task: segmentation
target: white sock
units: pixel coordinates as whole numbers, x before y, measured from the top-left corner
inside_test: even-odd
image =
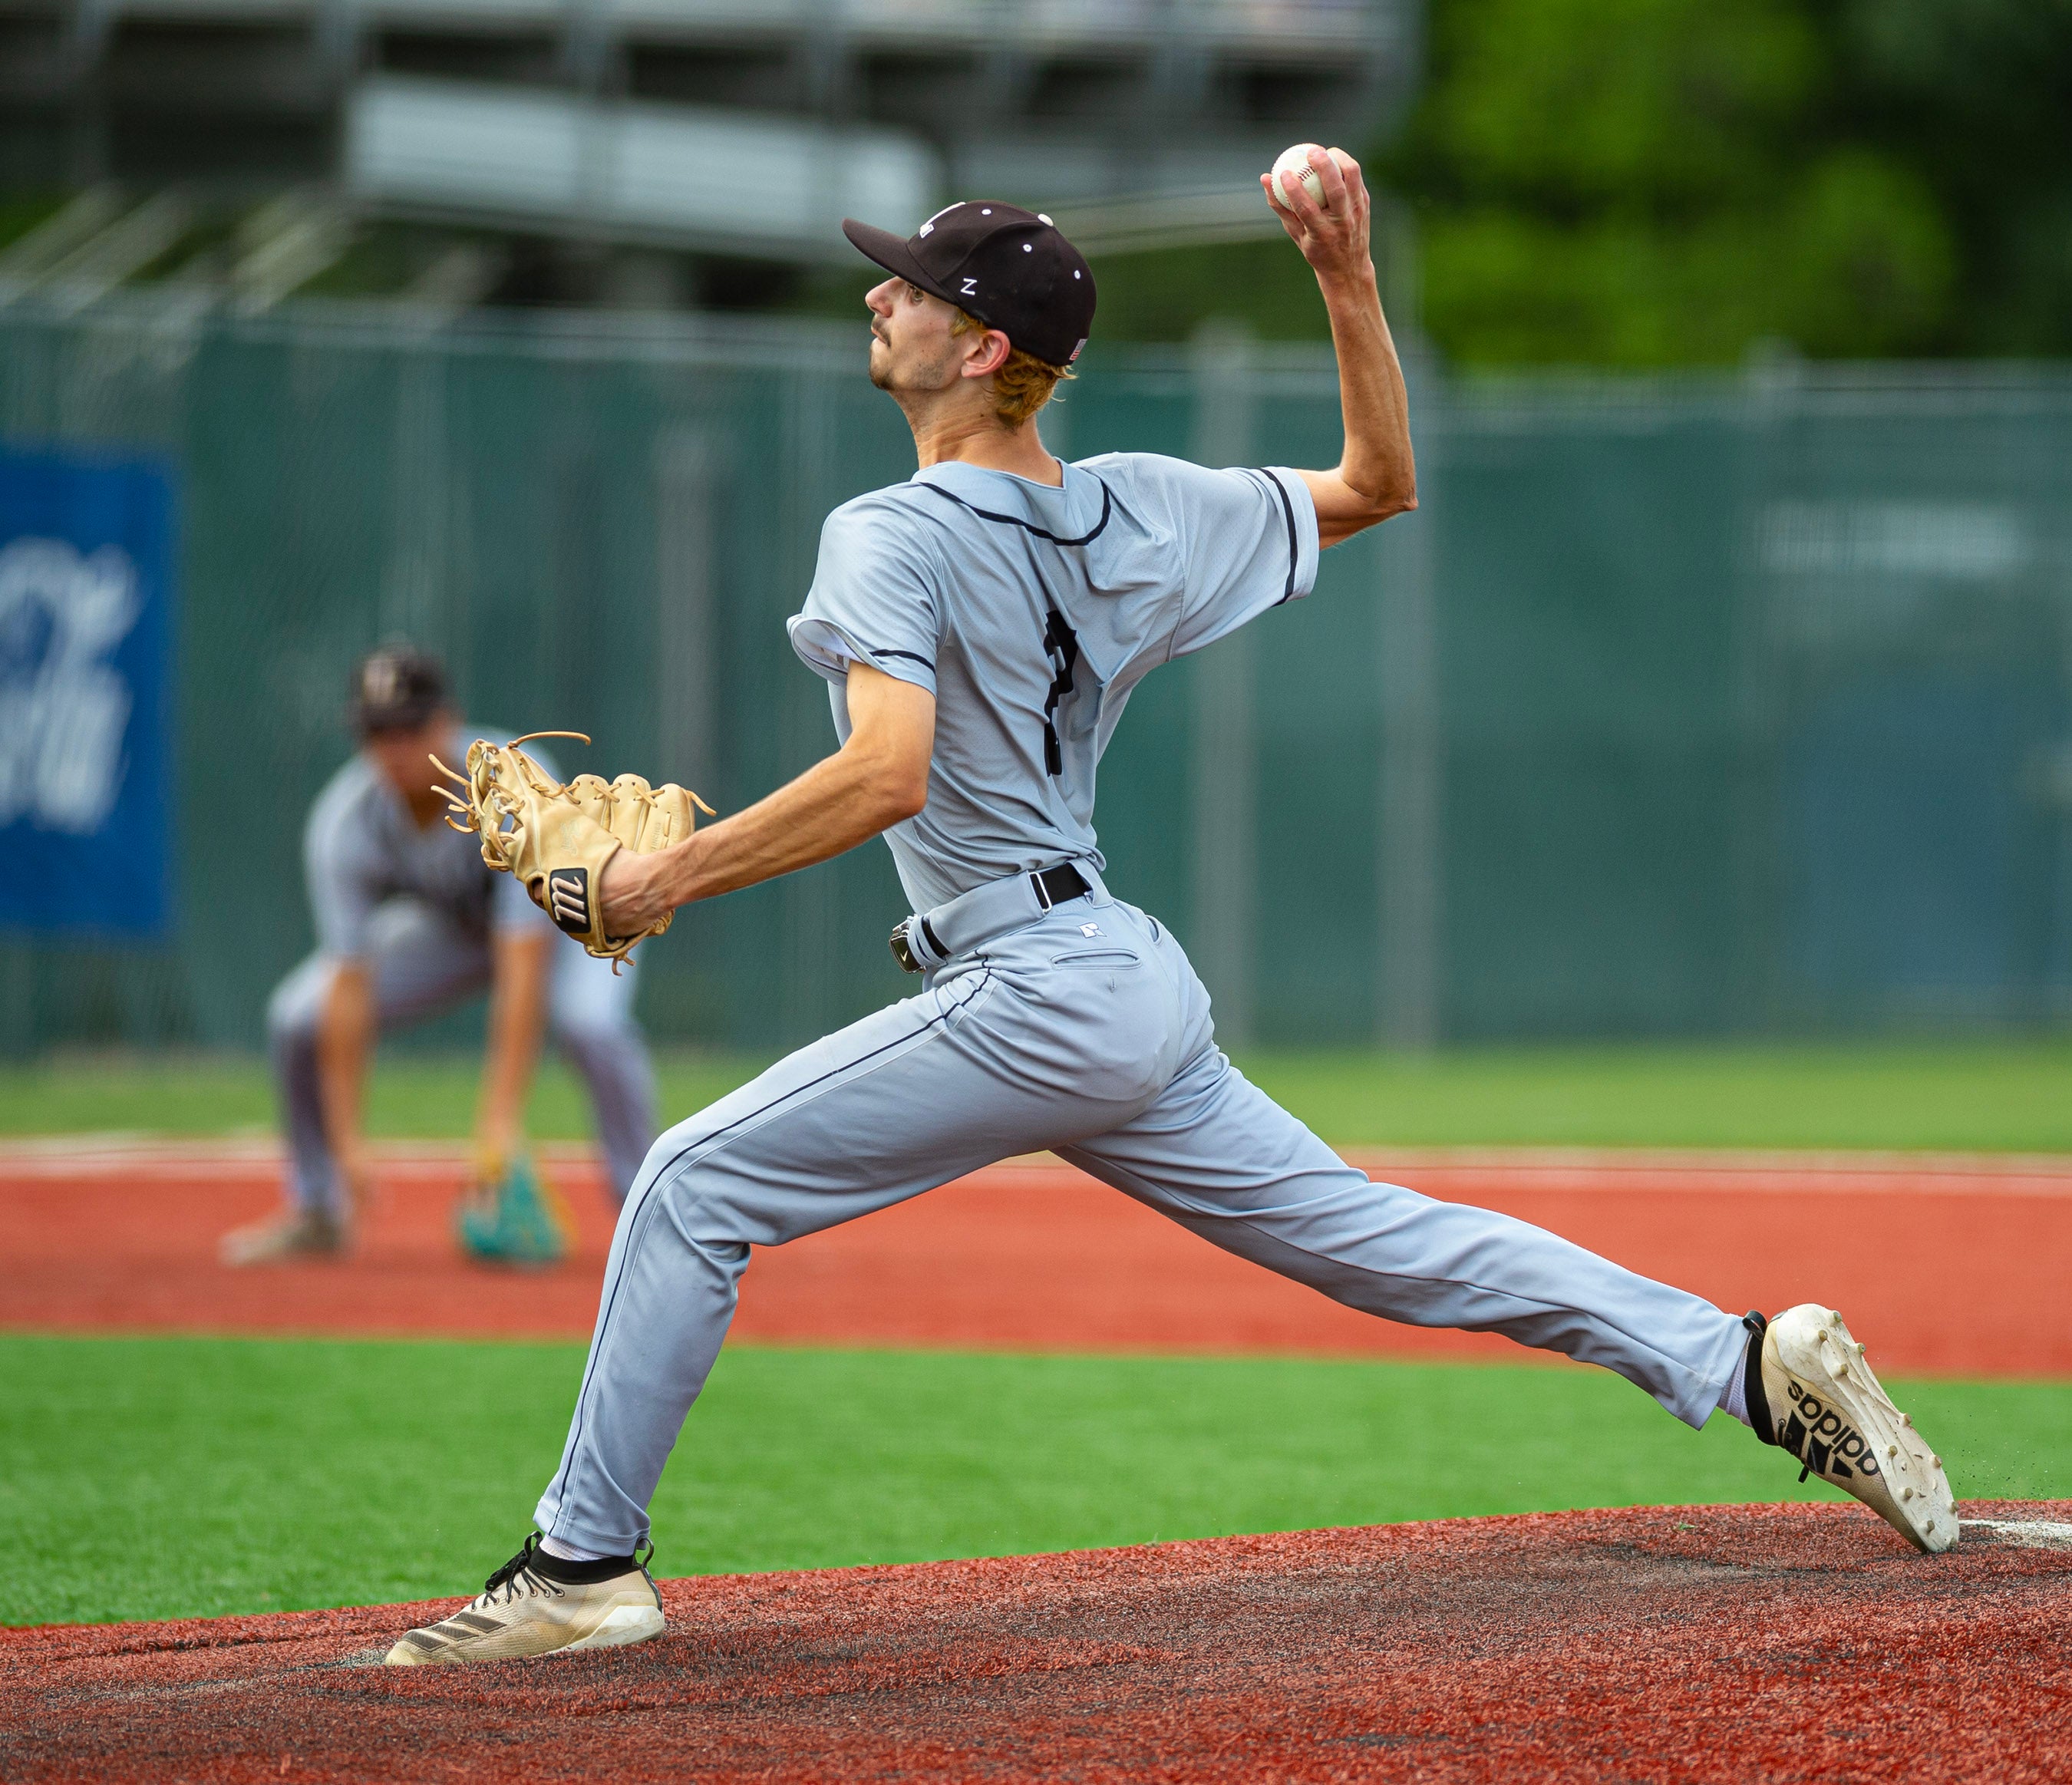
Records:
[[[544,1536],[539,1546],[545,1553],[562,1560],[578,1563],[594,1561],[604,1559],[606,1553],[594,1552],[552,1536]]]
[[[1745,1397],[1747,1351],[1745,1347],[1719,1397],[1718,1408],[1753,1429]],[[1755,1343],[1757,1335],[1750,1335],[1749,1343]]]

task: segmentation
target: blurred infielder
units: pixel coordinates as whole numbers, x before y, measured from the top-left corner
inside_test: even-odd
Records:
[[[565,1454],[536,1509],[539,1528],[468,1610],[399,1640],[392,1664],[443,1663],[639,1641],[662,1628],[659,1598],[643,1566],[650,1496],[725,1337],[752,1247],[776,1245],[911,1197],[1005,1157],[1046,1148],[1211,1242],[1379,1318],[1498,1333],[1619,1372],[1694,1428],[1722,1406],[1870,1505],[1922,1549],[1947,1548],[1958,1532],[1942,1469],[1883,1394],[1836,1315],[1814,1306],[1745,1320],[1511,1218],[1369,1181],[1247,1080],[1215,1046],[1207,997],[1170,931],[1110,892],[1092,823],[1096,764],[1141,677],[1311,590],[1320,551],[1415,505],[1406,395],[1368,257],[1368,199],[1355,165],[1314,150],[1314,196],[1291,177],[1268,192],[1319,281],[1338,350],[1345,442],[1336,470],[1213,469],[1132,453],[1063,465],[1047,454],[1030,419],[1084,343],[1096,307],[1087,266],[1048,220],[998,202],[954,204],[906,240],[851,221],[849,240],[892,276],[871,292],[870,374],[911,422],[921,468],[910,482],[847,503],[826,520],[814,582],[789,629],[796,652],[829,683],[838,751],[763,801],[668,849],[545,851],[532,866],[568,890],[567,927],[635,937],[680,907],[808,866],[884,833],[913,908],[892,940],[920,992],[808,1047],[666,1134],[649,1154],[619,1223]]]
[[[304,861],[319,947],[273,993],[268,1010],[269,1046],[292,1159],[289,1206],[280,1216],[225,1237],[225,1261],[243,1265],[340,1250],[370,1193],[373,1174],[361,1133],[361,1089],[374,1038],[430,1018],[488,989],[489,1029],[475,1126],[479,1182],[500,1192],[462,1210],[462,1240],[479,1255],[538,1263],[558,1250],[557,1228],[524,1162],[524,1112],[543,1031],[549,1031],[587,1080],[615,1195],[623,1198],[656,1133],[652,1068],[632,1010],[635,981],[557,932],[517,883],[489,870],[473,840],[450,829],[432,755],[457,760],[469,732],[450,707],[440,664],[403,644],[373,651],[356,669],[349,718],[360,747],[320,793],[306,821]]]

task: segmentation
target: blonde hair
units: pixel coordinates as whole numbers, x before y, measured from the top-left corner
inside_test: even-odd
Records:
[[[1010,428],[1021,426],[1032,418],[1052,397],[1059,382],[1075,376],[1068,368],[1050,364],[1018,348],[1011,348],[1008,359],[992,374],[995,412],[999,420]],[[989,326],[960,307],[950,330],[953,338],[985,329]]]

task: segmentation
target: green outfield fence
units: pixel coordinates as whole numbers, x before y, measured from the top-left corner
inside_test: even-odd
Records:
[[[1417,384],[1422,512],[1327,554],[1316,595],[1141,687],[1102,771],[1100,812],[1112,886],[1172,923],[1213,989],[1227,1037],[1271,1045],[1882,1029],[2059,1022],[2072,1001],[2072,376],[2061,370],[1766,366],[1737,376]],[[268,989],[310,944],[298,843],[308,800],[347,751],[338,712],[347,664],[376,639],[405,632],[446,654],[472,717],[508,726],[586,729],[597,743],[568,763],[687,779],[724,811],[750,800],[831,746],[825,690],[785,644],[829,508],[912,469],[898,414],[863,377],[861,329],[557,316],[488,325],[372,308],[298,308],[252,319],[125,299],[64,317],[19,301],[0,311],[0,432],[11,445],[139,447],[169,459],[180,483],[179,813],[176,934],[154,948],[0,937],[0,1034],[16,1050],[76,1041],[253,1044]],[[885,851],[874,845],[820,869],[689,912],[646,955],[642,1009],[657,1035],[766,1046],[809,1036],[907,990],[883,943],[902,905]],[[1330,463],[1339,438],[1329,357],[1217,336],[1181,350],[1093,355],[1046,431],[1061,452],[1145,448],[1221,463]]]

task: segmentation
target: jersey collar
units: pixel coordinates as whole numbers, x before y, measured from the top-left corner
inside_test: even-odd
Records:
[[[1064,478],[1061,487],[1042,484],[1009,472],[952,460],[915,471],[910,482],[935,484],[976,508],[1014,515],[1059,533],[1083,533],[1099,522],[1104,493],[1098,479],[1075,463],[1062,461]]]

